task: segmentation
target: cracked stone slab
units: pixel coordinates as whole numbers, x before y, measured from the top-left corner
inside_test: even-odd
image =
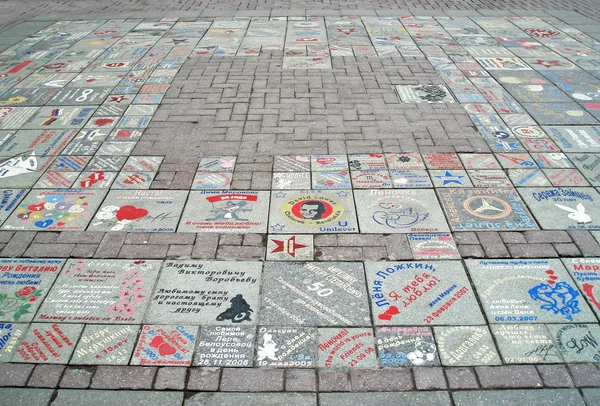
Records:
[[[3,283],[0,289],[0,302],[2,306],[0,313],[2,320],[13,322],[31,322],[37,310],[46,296],[64,264],[66,260],[56,259],[6,259],[0,259],[0,270],[2,274]]]
[[[376,343],[379,355],[379,363],[381,367],[424,366],[436,366],[440,365],[439,357],[432,330],[430,327],[379,327],[375,329]]]
[[[438,349],[440,355],[441,361],[444,366],[468,366],[497,365],[501,364],[501,360],[489,330],[487,326],[446,326],[442,327],[434,327]]]
[[[135,348],[131,362],[131,365],[182,366],[188,366],[191,364],[192,356],[196,343],[196,338],[199,326],[165,325],[143,325],[139,339]]]
[[[171,323],[211,325],[230,325],[234,324],[255,325],[258,318],[259,296],[262,262],[245,262],[242,270],[238,263],[233,261],[166,261],[164,265],[145,317],[146,323]]]
[[[434,192],[432,189],[406,190],[354,190],[357,201],[362,202],[357,207],[357,213],[361,231],[365,233],[399,233],[422,232],[441,232],[450,231],[447,224]]]
[[[538,229],[538,228],[527,208],[515,190],[511,188],[486,188],[482,189],[462,188],[437,189],[443,209],[448,218],[450,226],[453,231],[478,230],[517,230]]]
[[[465,261],[483,307],[490,323],[561,323],[568,322],[579,323],[592,322],[596,319],[589,307],[581,298],[581,294],[559,259],[534,259],[532,260],[469,260]],[[561,297],[557,302],[556,297]]]
[[[322,190],[318,191],[305,190],[301,191],[280,191],[271,193],[271,203],[269,219],[269,231],[273,233],[279,232],[284,233],[354,233],[358,232],[358,225],[351,191],[338,191]]]
[[[253,362],[255,339],[255,328],[249,326],[202,326],[197,340],[198,341],[192,364],[195,366],[212,366],[235,367],[252,367]],[[228,344],[227,346],[230,356],[225,357],[221,354],[217,353],[217,349],[222,347],[225,340]]]
[[[369,262],[365,264],[367,278],[372,307],[371,311],[375,325],[412,325],[416,326],[437,325],[484,325],[484,319],[478,307],[476,299],[465,270],[459,261],[436,261],[434,262]]]
[[[152,260],[130,260],[70,259],[66,264],[64,268],[37,314],[35,320],[39,321],[69,323],[83,322],[92,324],[101,323],[117,324],[140,323],[149,300],[162,261]]]
[[[304,327],[297,328],[281,327],[261,327],[258,329],[255,361],[256,366],[263,367],[311,368],[315,366],[316,360],[316,351],[317,329]]]
[[[66,364],[70,358],[72,353],[84,327],[84,324],[61,324],[33,323],[23,338],[11,360],[13,362],[48,364]]]
[[[492,333],[495,338],[504,362],[508,364],[518,364],[561,363],[562,359],[557,349],[552,340],[552,337],[545,325],[521,324],[523,325],[502,324],[490,326]]]
[[[600,229],[600,207],[598,203],[600,200],[600,195],[594,188],[588,187],[566,188],[556,187],[551,187],[547,188],[520,188],[519,192],[540,225],[542,229],[559,229],[563,230],[572,229]]]
[[[318,328],[318,362],[317,366],[320,368],[377,368],[377,358],[373,330],[369,328]]]
[[[70,360],[69,364],[82,365],[127,365],[131,357],[140,326],[135,325],[87,324],[85,328]]]
[[[30,192],[21,202],[11,216],[7,218],[2,227],[3,230],[68,231],[77,231],[84,230],[91,219],[92,215],[99,206],[107,191],[97,190],[83,190],[73,189],[69,190],[59,189],[52,190],[46,189],[35,189]]]
[[[370,325],[370,318],[368,309],[367,294],[364,287],[364,271],[361,263],[328,263],[324,264],[308,262],[304,264],[266,262],[264,270],[264,281],[262,293],[262,305],[260,313],[260,324],[267,326],[287,326],[291,325],[312,326],[330,326],[335,325],[358,326]]]

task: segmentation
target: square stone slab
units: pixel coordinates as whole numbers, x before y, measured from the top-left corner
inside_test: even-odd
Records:
[[[313,235],[309,234],[297,234],[293,235],[268,235],[266,261],[309,261],[313,260],[314,254]]]
[[[584,362],[588,363],[600,361],[600,350],[599,346],[600,334],[600,326],[597,324],[548,324],[546,326],[550,332],[558,350],[565,362],[569,363],[580,362]]]
[[[0,362],[9,362],[16,349],[21,342],[26,331],[29,326],[29,324],[0,323],[0,337],[3,337],[0,341]]]
[[[310,171],[310,164],[311,160],[310,156],[299,155],[295,156],[275,156],[274,161],[273,172],[303,172]]]
[[[545,325],[521,325],[501,324],[499,325],[491,325],[490,327],[496,341],[504,363],[511,364],[518,364],[559,363],[563,361],[552,340],[552,336]]]
[[[286,233],[326,233],[335,232],[354,233],[358,232],[358,225],[351,191],[331,191],[327,190],[317,191],[306,190],[302,191],[280,191],[271,193],[272,199],[269,218],[269,231],[273,233],[279,232]]]
[[[2,222],[8,218],[10,214],[23,198],[26,192],[26,189],[0,189],[0,194],[1,198],[0,203],[0,222]]]
[[[68,86],[58,91],[50,101],[49,104],[59,106],[94,105],[99,105],[103,103],[106,98],[112,91],[113,87],[72,87]]]
[[[165,157],[159,156],[132,156],[127,159],[125,164],[122,169],[124,171],[141,171],[158,172],[160,166],[164,158]]]
[[[242,270],[237,262],[221,261],[165,261],[152,301],[146,314],[145,321],[149,323],[176,323],[200,325],[229,325],[241,323],[248,325],[256,324],[261,280],[262,262],[245,262]]]
[[[526,70],[532,70],[524,61],[519,58],[499,57],[489,57],[485,58],[479,57],[474,58],[484,69],[489,70],[519,71]]]
[[[429,153],[423,155],[424,161],[428,169],[432,170],[441,169],[463,169],[463,166],[457,154],[449,153]]]
[[[64,155],[59,155],[49,168],[49,170],[56,171],[82,171],[88,163],[92,157],[86,156]]]
[[[395,89],[401,101],[405,103],[454,103],[455,101],[447,87],[443,85],[396,85]]]
[[[489,188],[492,187],[511,187],[513,186],[509,178],[508,178],[503,170],[468,170],[468,174],[475,187]]]
[[[399,233],[422,232],[442,232],[449,231],[449,229],[434,192],[431,188],[412,190],[358,190],[354,191],[357,201],[362,202],[358,207],[358,216],[361,232],[366,233]]]
[[[198,167],[198,172],[233,172],[235,164],[237,158],[234,156],[201,156]]]
[[[376,343],[379,355],[379,363],[381,367],[424,366],[435,366],[440,365],[439,358],[431,327],[379,327],[375,329]]]
[[[183,401],[183,392],[167,391],[142,391],[138,390],[134,391],[96,390],[91,391],[60,389],[56,398],[53,402],[55,406],[66,406],[75,404],[80,405],[92,405],[99,402],[107,404],[118,404],[122,406],[138,406],[155,404],[168,405],[180,405]]]
[[[296,189],[303,190],[310,189],[311,185],[311,176],[310,172],[274,172],[272,182],[272,189]]]
[[[428,174],[426,170],[402,169],[392,169],[389,171],[391,176],[393,187],[394,188],[410,189],[415,188],[432,188],[433,185]]]
[[[0,108],[0,130],[11,129],[19,129],[33,116],[38,112],[40,108],[36,107],[17,107],[5,106]]]
[[[74,183],[73,187],[88,189],[108,189],[116,178],[118,174],[117,172],[112,172],[96,171],[92,172],[88,171],[80,172],[78,178]]]
[[[127,365],[131,357],[139,331],[140,325],[86,325],[69,363],[79,365]]]
[[[587,187],[569,188],[551,187],[549,188],[520,188],[519,192],[540,225],[542,229],[600,229],[600,194],[593,188]]]
[[[192,189],[202,189],[225,190],[230,189],[231,185],[232,178],[232,174],[229,172],[199,172],[195,174],[195,176],[192,185]]]
[[[22,127],[24,129],[75,129],[82,128],[87,122],[95,111],[96,107],[74,107],[70,106],[62,107],[54,107],[46,106],[39,109]]]
[[[353,188],[373,189],[388,188],[392,188],[392,181],[389,172],[386,170],[363,170],[359,171],[355,171],[351,172],[352,180],[352,184]]]
[[[292,328],[270,327],[261,327],[258,329],[255,362],[256,366],[263,367],[314,368],[316,363],[317,339],[317,328]]]
[[[33,323],[23,338],[11,360],[12,362],[46,364],[66,364],[69,360],[84,327],[84,324],[63,324]]]
[[[4,137],[0,143],[0,156],[7,157],[13,157],[17,154],[29,153],[34,152],[36,156],[41,157],[53,155],[58,155],[75,136],[78,130],[49,130],[23,130],[12,133],[12,135]]]
[[[578,258],[566,259],[566,258],[562,260],[565,266],[575,281],[580,290],[594,312],[598,315],[600,315],[600,276],[598,276],[598,272],[600,272],[600,258]]]
[[[183,232],[217,232],[240,233],[267,233],[267,219],[269,203],[269,192],[237,191],[191,191],[182,216],[178,231]]]
[[[444,210],[449,220],[452,231],[477,230],[525,230],[538,228],[532,217],[514,189],[500,188],[472,189],[468,188],[448,188],[437,190]]]
[[[500,169],[501,167],[495,158],[493,154],[459,154],[459,156],[464,165],[465,169]]]
[[[183,366],[188,366],[191,364],[192,356],[196,343],[196,338],[198,331],[198,326],[164,325],[144,325],[131,360],[131,365]]]
[[[140,322],[148,303],[160,267],[161,261],[151,260],[119,260],[71,259],[67,263],[36,316],[36,321],[59,322],[83,322],[92,324],[99,323],[128,324]]]
[[[373,330],[369,328],[318,328],[318,362],[317,367],[322,368],[377,368],[377,358]]]
[[[400,170],[412,170],[425,169],[425,164],[419,153],[412,153],[410,154],[387,154],[385,155],[388,167],[391,170],[395,169]]]
[[[577,103],[523,103],[523,106],[532,117],[541,125],[594,125],[599,124],[597,120],[587,112]]]
[[[312,171],[341,171],[350,169],[349,168],[346,155],[314,155],[311,159],[311,167]]]
[[[65,261],[58,259],[7,259],[0,259],[0,269],[4,281],[0,289],[0,303],[2,303],[0,314],[1,320],[27,322],[32,320],[38,308],[47,294],[63,265]]]
[[[495,346],[489,330],[487,326],[452,326],[448,327],[434,327],[435,334],[441,361],[444,366],[466,366],[497,365],[501,364],[500,357]]]
[[[346,170],[342,171],[314,172],[312,172],[312,185],[313,189],[317,190],[336,189],[351,189],[352,187],[350,181],[350,176],[349,171]]]
[[[537,167],[537,165],[528,153],[496,153],[495,156],[498,160],[503,169],[530,168],[528,169]]]
[[[479,310],[476,299],[462,264],[458,261],[438,261],[434,262],[369,262],[365,263],[368,284],[371,297],[373,318],[375,325],[445,325],[460,324],[471,325],[484,324],[483,316]]]
[[[58,91],[57,89],[43,88],[13,88],[0,96],[0,105],[6,106],[7,105],[30,106],[41,106],[49,102]]]
[[[124,164],[128,157],[122,156],[101,156],[97,155],[91,159],[89,164],[85,169],[89,171],[105,171],[114,172],[119,171]]]
[[[544,174],[552,184],[554,186],[568,187],[579,186],[590,186],[590,185],[581,173],[576,169],[543,169]]]
[[[255,339],[255,327],[239,325],[237,326],[201,326],[198,338],[198,342],[192,365],[197,366],[247,367],[253,367],[253,362]],[[228,342],[227,347],[229,353],[229,357],[224,357],[222,353],[217,353],[218,349],[223,347],[224,342]]]
[[[521,139],[521,143],[528,151],[537,152],[561,152],[558,146],[548,138],[537,138],[535,139]]]
[[[469,179],[466,171],[462,170],[431,170],[430,175],[435,188],[444,187],[472,187],[473,185]]]
[[[188,191],[166,190],[131,191],[121,190],[112,190],[108,194],[88,228],[91,231],[116,231],[139,232],[175,232],[188,194]]]
[[[111,188],[116,189],[149,189],[151,184],[153,180],[156,175],[156,172],[139,171],[127,172],[123,171],[118,174],[117,175],[111,187]]]
[[[573,168],[575,167],[567,157],[564,153],[554,152],[552,153],[532,153],[531,155],[534,160],[540,168]]]
[[[366,292],[364,286],[364,271],[361,263],[307,263],[303,264],[291,263],[272,263],[265,263],[262,307],[260,313],[260,324],[268,326],[287,326],[291,325],[318,326],[344,325],[349,326],[362,326],[371,324],[369,315]]]
[[[418,260],[431,259],[460,259],[461,257],[459,253],[455,242],[450,233],[440,234],[434,234],[420,233],[418,234],[408,234],[408,240],[414,259]]]
[[[600,152],[600,127],[596,126],[548,126],[543,128],[548,135],[552,138],[562,151],[567,152]]]
[[[4,223],[1,229],[10,230],[30,230],[41,231],[48,230],[73,231],[84,230],[88,224],[92,215],[96,210],[105,196],[106,191],[94,190],[57,190],[37,189],[31,191],[22,201],[8,219]]]
[[[72,186],[76,179],[79,175],[79,172],[72,172],[62,171],[58,172],[48,171],[42,175],[42,176],[36,183],[32,188],[68,188]]]
[[[569,154],[568,157],[570,160],[580,171],[592,185],[596,186],[600,186],[600,154]]]
[[[283,62],[282,68],[285,69],[332,69],[331,61],[330,58],[309,56],[309,57],[297,57],[284,57]]]
[[[508,174],[511,181],[515,187],[540,187],[551,186],[550,182],[543,174],[542,170],[538,169],[509,169]]]
[[[354,171],[359,171],[366,170],[370,171],[383,170],[387,169],[386,160],[383,154],[350,154],[348,157],[350,169]]]
[[[490,323],[538,323],[593,322],[595,319],[590,309],[582,298],[581,294],[560,261],[556,259],[537,259],[533,260],[465,260],[466,264],[476,288],[484,310]]]

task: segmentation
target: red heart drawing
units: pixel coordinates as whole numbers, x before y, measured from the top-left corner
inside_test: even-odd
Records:
[[[382,313],[384,314],[379,314],[378,317],[379,319],[389,321],[392,319],[392,316],[386,313]]]
[[[27,208],[28,210],[33,211],[42,211],[44,208],[44,206],[40,204],[38,205],[29,205]]]
[[[333,163],[335,160],[335,158],[317,158],[316,161],[317,162],[322,165],[327,165]]]
[[[395,306],[390,306],[386,312],[387,314],[392,315],[396,315],[400,313],[399,309]]]
[[[160,336],[155,336],[152,340],[149,345],[150,347],[157,348],[162,344],[164,344],[164,339]]]
[[[176,353],[176,349],[169,345],[165,343],[164,343],[159,346],[158,351],[161,356],[172,355]]]
[[[95,120],[95,124],[100,127],[111,124],[115,121],[114,120],[109,118],[102,118]]]
[[[116,136],[119,137],[129,137],[131,135],[131,131],[121,130],[117,132]]]
[[[148,210],[141,208],[137,208],[131,205],[127,205],[129,206],[124,206],[120,207],[116,213],[116,217],[118,221],[127,220],[134,220],[142,218],[148,215]]]

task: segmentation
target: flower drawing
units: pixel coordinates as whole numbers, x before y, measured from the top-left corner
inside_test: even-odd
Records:
[[[115,313],[127,316],[134,314],[136,310],[135,304],[143,302],[146,296],[140,271],[135,269],[135,266],[140,266],[144,269],[148,269],[144,262],[146,261],[136,261],[136,265],[125,265],[125,272],[117,277],[121,280],[120,285],[123,288],[113,297],[117,302],[108,309],[108,313]]]
[[[7,294],[0,294],[0,317],[4,317],[8,315],[12,314],[13,320],[17,321],[25,314],[31,313],[30,309],[32,305],[42,294],[42,290],[37,289],[35,286],[26,286],[13,293],[15,297],[11,297]]]

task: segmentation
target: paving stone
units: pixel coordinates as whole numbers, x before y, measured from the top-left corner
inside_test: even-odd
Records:
[[[35,238],[36,232],[17,232],[4,248],[2,251],[2,257],[20,257],[26,250],[31,242]]]
[[[264,268],[264,284],[262,290],[262,306],[259,313],[261,325],[270,326],[288,326],[293,325],[326,326],[334,325],[357,326],[370,324],[366,293],[364,289],[364,275],[361,263],[307,263],[303,264],[287,263],[276,263],[266,262]],[[353,312],[347,312],[347,308],[352,308]]]
[[[516,403],[526,405],[534,405],[540,402],[550,405],[557,405],[566,404],[583,406],[584,404],[578,392],[574,389],[545,389],[541,390],[505,390],[499,391],[495,390],[491,391],[464,391],[452,393],[456,406],[473,405],[481,406],[492,403],[497,404],[509,404]]]
[[[85,389],[89,387],[92,378],[93,372],[90,368],[67,368],[64,372],[61,380],[59,384],[59,388],[76,389]]]
[[[272,392],[283,391],[284,385],[284,370],[280,369],[244,369],[224,368],[222,374],[220,390],[226,392],[238,392],[242,391],[247,392]]]
[[[195,406],[193,405],[201,406],[223,406],[242,403],[249,406],[259,406],[267,404],[275,405],[282,404],[293,406],[315,406],[317,402],[316,394],[300,393],[267,393],[253,394],[249,393],[245,394],[237,393],[216,393],[212,394],[204,393],[200,393],[192,396],[186,400],[186,405]]]
[[[185,389],[186,378],[187,372],[187,368],[183,367],[170,367],[168,368],[159,368],[156,377],[154,388],[160,390],[170,389],[173,390],[181,390]]]
[[[194,191],[190,194],[182,216],[178,231],[183,232],[227,232],[242,233],[246,232],[267,233],[267,214],[269,202],[269,192],[243,192],[227,193],[208,191]]]
[[[318,369],[319,392],[347,392],[351,390],[351,385],[348,373],[343,371],[330,371]]]
[[[475,325],[484,323],[482,315],[476,311],[477,305],[465,272],[460,262],[448,261],[436,261],[435,263],[421,262],[387,263],[366,263],[366,273],[372,301],[372,312],[375,325],[405,324],[412,325],[436,325],[459,324]],[[411,312],[402,311],[410,306]],[[451,293],[451,298],[443,298]],[[402,300],[402,310],[398,309]]]
[[[479,244],[479,241],[475,232],[471,232],[465,231],[466,232],[455,233],[454,238],[458,244]]]
[[[447,368],[445,371],[449,389],[478,389],[479,386],[475,372],[471,369],[463,368]]]
[[[317,392],[317,369],[309,369],[305,370],[301,369],[290,369],[285,371],[285,390],[288,392]]]
[[[600,373],[596,365],[592,364],[572,364],[567,366],[568,367],[576,387],[597,387],[600,383]]]
[[[208,392],[212,391],[216,391],[219,389],[221,369],[216,368],[189,368],[189,372],[187,384],[187,390]]]
[[[451,405],[450,397],[447,392],[437,391],[430,392],[406,392],[384,393],[373,393],[369,392],[359,393],[346,393],[342,394],[336,393],[324,393],[319,395],[320,404],[328,406],[341,406],[346,405],[350,406],[361,405],[370,402],[374,402],[379,405],[389,406],[411,402],[415,402],[421,405]]]
[[[20,364],[10,364],[4,363],[0,365],[0,386],[4,387],[11,386],[25,386],[26,383],[34,368],[34,365]]]
[[[155,294],[146,313],[145,321],[149,323],[200,323],[204,325],[229,325],[233,323],[255,324],[258,316],[254,314],[258,309],[262,264],[257,262],[246,262],[243,271],[233,269],[238,269],[238,265],[234,262],[180,261],[166,261],[164,265],[156,287]],[[185,281],[184,285],[190,286],[197,284],[203,288],[189,289],[181,293],[181,281]],[[180,302],[181,296],[186,294],[194,297],[193,302]]]
[[[37,365],[34,370],[28,382],[28,386],[31,387],[54,388],[58,386],[59,381],[62,375],[65,368],[63,365]]]
[[[192,258],[207,259],[212,259],[216,257],[216,253],[219,242],[219,235],[213,233],[207,234],[197,234],[196,241],[194,247],[192,251]]]
[[[0,391],[0,396],[5,399],[10,399],[11,404],[20,405],[43,406],[48,405],[55,391],[50,389],[10,388],[2,388]]]
[[[90,388],[95,389],[151,389],[157,367],[109,366],[99,366],[96,370]]]
[[[542,382],[534,366],[505,366],[495,367],[481,366],[475,368],[482,388],[487,389],[504,389],[521,388],[542,387]]]
[[[483,248],[485,252],[487,257],[496,258],[504,258],[509,257],[508,251],[504,245],[503,241],[500,236],[497,232],[480,232],[477,233],[479,241]]]
[[[422,390],[427,390],[446,389],[447,387],[446,381],[444,376],[443,369],[438,367],[432,368],[415,368],[413,371],[415,381],[417,389]]]
[[[554,387],[558,388],[565,387],[573,387],[574,384],[565,365],[540,365],[536,367],[541,377],[543,382],[546,387]]]
[[[433,190],[373,190],[367,191],[355,190],[355,196],[359,201],[368,203],[357,206],[357,212],[361,231],[365,233],[397,233],[420,232],[440,232],[449,231],[448,227],[436,198]]]
[[[140,260],[135,261],[121,260],[76,259],[68,261],[53,288],[37,314],[35,321],[105,323],[126,324],[140,322],[149,301],[148,297],[158,275],[161,262]]]
[[[538,259],[525,261],[513,260],[465,260],[466,264],[490,323],[535,323],[552,322],[556,323],[565,322],[593,322],[590,309],[586,304],[576,299],[580,294],[560,261],[556,259]],[[557,291],[565,292],[560,294],[563,298],[559,304],[547,299],[553,297]],[[502,270],[502,277],[497,277],[497,270]]]
[[[272,202],[269,217],[269,232],[274,233],[327,233],[334,232],[339,233],[358,232],[355,210],[351,191],[334,191],[322,190],[320,191],[286,191],[272,192],[271,198]]]
[[[115,253],[119,251],[125,240],[127,235],[125,232],[112,232],[110,233],[106,233],[103,237],[94,256],[96,258],[114,258]]]
[[[570,230],[569,234],[573,240],[584,256],[600,256],[600,246],[588,232],[581,230]]]
[[[156,403],[178,405],[183,402],[183,392],[157,391],[137,391],[91,390],[60,389],[57,393],[57,398],[52,402],[56,405],[60,405],[64,406],[74,404],[92,404],[97,403],[98,399],[102,399],[103,402],[112,403],[118,403],[125,406],[147,405],[151,405]]]

